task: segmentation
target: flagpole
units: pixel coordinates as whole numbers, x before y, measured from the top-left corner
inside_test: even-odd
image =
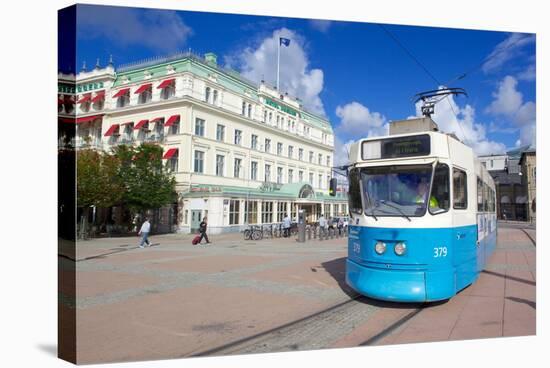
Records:
[[[277,61],[277,81],[276,83],[277,91],[279,91],[279,71],[280,57],[280,46],[281,40],[279,36],[278,42],[278,46]]]

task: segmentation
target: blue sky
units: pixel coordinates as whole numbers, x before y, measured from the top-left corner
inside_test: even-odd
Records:
[[[291,38],[291,45],[281,51],[281,89],[300,98],[308,109],[328,118],[334,127],[337,137],[335,149],[338,163],[345,160],[345,145],[358,137],[385,134],[389,121],[418,115],[418,108],[411,98],[418,92],[437,88],[468,72],[465,77],[447,86],[466,88],[469,97],[459,97],[441,101],[436,107],[434,118],[442,130],[455,133],[480,154],[498,153],[510,148],[535,142],[535,35],[529,34],[420,27],[351,22],[331,21],[130,8],[79,5],[77,13],[77,66],[81,66],[84,61],[92,68],[98,57],[103,66],[112,53],[115,66],[158,55],[168,55],[178,51],[191,49],[198,53],[215,52],[220,63],[239,71],[249,79],[276,84],[276,40],[281,36]],[[427,73],[403,48],[407,49],[428,71]]]

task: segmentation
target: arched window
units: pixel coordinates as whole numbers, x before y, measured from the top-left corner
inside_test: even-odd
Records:
[[[246,114],[246,102],[243,101],[242,104],[242,115],[245,116]]]
[[[205,101],[208,103],[210,100],[210,95],[211,91],[210,87],[206,87],[205,92]]]
[[[218,92],[219,91],[215,90],[213,92],[213,99],[212,103],[215,105],[217,104],[218,96]]]
[[[248,115],[247,115],[250,119],[252,115],[252,105],[250,104],[248,104]]]

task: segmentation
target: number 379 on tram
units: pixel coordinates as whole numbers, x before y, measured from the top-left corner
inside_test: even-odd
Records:
[[[496,239],[495,188],[493,180],[485,168],[477,159],[472,149],[451,135],[432,130],[360,140],[350,146],[350,164],[348,171],[350,221],[346,267],[346,283],[360,294],[376,299],[404,302],[427,302],[449,299],[462,289],[475,282],[495,247]]]

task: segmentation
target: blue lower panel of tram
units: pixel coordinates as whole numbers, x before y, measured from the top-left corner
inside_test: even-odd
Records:
[[[453,228],[419,229],[373,228],[350,226],[346,275],[346,282],[359,293],[376,299],[406,302],[422,302],[448,299],[476,280],[494,247],[496,239],[496,231],[490,233],[477,245],[477,225],[471,225]],[[405,243],[407,249],[404,255],[395,255],[394,246],[400,242]],[[386,246],[386,250],[382,255],[375,252],[376,242],[383,242]]]

